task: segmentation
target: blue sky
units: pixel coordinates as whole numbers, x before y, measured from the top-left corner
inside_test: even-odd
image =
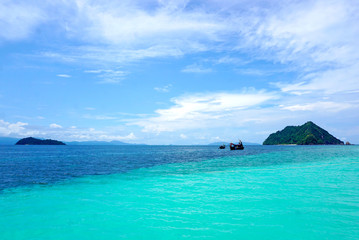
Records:
[[[0,136],[17,137],[29,136],[70,141],[83,141],[92,140],[107,141],[116,140],[134,143],[159,144],[205,144],[218,141],[231,142],[240,138],[244,141],[261,143],[269,134],[290,125],[299,125],[311,120],[342,140],[359,144],[359,3],[355,1],[339,0],[313,1],[214,1],[179,1],[125,0],[121,1],[99,0],[60,0],[28,1],[1,0],[0,8]]]

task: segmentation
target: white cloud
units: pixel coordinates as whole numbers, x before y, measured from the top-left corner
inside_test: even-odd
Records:
[[[189,53],[205,51],[212,47],[206,43],[213,42],[221,42],[230,28],[227,24],[228,20],[217,13],[201,7],[187,7],[192,3],[185,1],[180,4],[176,1],[164,2],[150,1],[146,3],[139,0],[131,1],[127,0],[114,2],[106,0],[98,2],[85,0],[81,1],[57,1],[50,3],[63,11],[54,12],[52,17],[59,23],[59,27],[66,33],[65,37],[76,39],[84,44],[77,46],[51,50],[43,52],[42,56],[54,58],[64,61],[75,61],[83,63],[84,61],[121,63],[139,60],[146,58],[169,57],[177,57]]]
[[[106,43],[115,44],[148,44],[148,42],[160,42],[164,43],[176,40],[179,44],[183,43],[188,39],[204,36],[212,38],[216,38],[216,32],[224,28],[223,23],[214,20],[215,15],[210,18],[211,14],[207,13],[200,8],[196,8],[191,11],[185,11],[186,2],[178,4],[174,1],[168,2],[162,2],[155,7],[151,9],[147,7],[139,1],[123,1],[115,3],[106,1],[99,3],[83,1],[79,9],[79,14],[90,24],[86,30],[86,35],[92,38]]]
[[[108,131],[101,130],[97,130],[94,128],[84,128],[70,127],[72,128],[64,129],[62,134],[50,133],[52,136],[56,136],[60,139],[62,139],[66,141],[94,141],[92,140],[101,141],[111,141],[115,140],[120,141],[132,141],[137,139],[137,138],[133,132],[132,134],[132,132],[127,135],[123,135],[115,134],[111,133],[111,129],[107,130]]]
[[[59,129],[64,128],[62,126],[55,123],[53,123],[49,125],[50,128],[55,129]]]
[[[185,139],[189,138],[184,134],[180,134],[180,138]]]
[[[110,84],[116,84],[122,81],[124,78],[128,73],[124,71],[107,69],[100,69],[96,70],[88,70],[84,72],[86,73],[97,74],[98,78],[102,79],[97,83]]]
[[[72,75],[64,74],[58,74],[57,77],[68,78],[72,77],[70,76]]]
[[[170,84],[163,87],[155,87],[154,90],[158,92],[161,92],[166,93],[170,91],[170,88],[173,86]]]
[[[125,140],[129,141],[132,140],[136,140],[137,138],[134,133],[131,132],[131,133],[125,136],[108,136],[106,135],[100,136],[100,138],[103,137],[102,139],[114,140],[118,140],[120,141]]]
[[[191,45],[196,45],[190,43],[186,52],[181,49],[175,47],[175,42],[173,46],[171,44],[168,46],[157,44],[159,45],[141,46],[137,48],[128,46],[129,47],[123,46],[112,45],[98,46],[88,46],[84,45],[75,48],[69,47],[61,52],[56,50],[50,51],[45,51],[38,54],[45,58],[51,58],[57,60],[71,63],[75,62],[83,64],[100,64],[98,63],[104,64],[105,63],[109,65],[126,63],[133,62],[149,58],[179,57],[184,55],[187,52],[192,52]],[[96,73],[96,69],[95,71],[90,70],[89,73]]]
[[[270,75],[272,72],[264,70],[258,69],[253,69],[248,68],[244,69],[239,69],[236,71],[240,74],[246,75],[259,76],[263,76]]]
[[[212,69],[208,68],[204,68],[204,67],[197,64],[187,65],[183,70],[182,68],[182,72],[189,73],[208,73],[212,72]]]
[[[218,59],[213,60],[214,63],[217,64],[227,64],[240,65],[244,65],[250,62],[251,61],[246,60],[236,57],[225,56],[223,57],[222,57]]]
[[[2,0],[0,3],[0,40],[18,40],[23,39],[29,37],[33,33],[37,26],[45,20],[45,15],[43,11],[39,5],[25,2],[19,3],[9,0]]]
[[[28,124],[28,123],[19,122],[15,123],[6,122],[6,121],[0,119],[0,134],[6,136],[14,134],[19,134],[23,131],[25,130],[25,126],[29,125]]]
[[[76,128],[69,128],[71,129],[66,129],[64,133],[60,136],[59,137],[65,140],[70,141],[74,140],[81,141],[88,141],[92,140],[101,141],[111,141],[115,140],[120,141],[132,141],[137,139],[137,138],[133,132],[132,134],[132,132],[127,135],[122,135],[110,133],[111,131],[110,129],[106,131],[102,130],[97,130],[93,128],[84,129]]]
[[[94,115],[86,114],[82,117],[87,119],[102,120],[112,120],[117,119],[116,117],[101,115]]]
[[[331,94],[343,92],[348,93],[359,92],[359,64],[357,63],[350,66],[329,70],[319,72],[306,75],[305,78],[299,79],[302,81],[295,83],[290,83],[292,84],[284,83],[278,84],[282,91],[294,94],[301,94],[310,93],[314,91],[321,91],[328,94]]]
[[[93,128],[88,128],[90,129],[71,129],[71,131],[68,131],[68,136],[66,136],[66,138],[71,139],[82,141],[94,140],[99,141],[111,141],[115,140],[120,141],[132,141],[137,139],[137,138],[133,132],[132,134],[132,132],[127,135],[122,135],[110,133],[111,129],[106,130],[108,131],[101,130],[97,130]]]
[[[183,129],[206,128],[210,128],[217,127],[229,118],[235,115],[240,115],[241,111],[258,106],[260,104],[266,103],[277,98],[275,94],[262,91],[253,91],[252,92],[234,93],[224,93],[226,92],[217,93],[197,94],[187,95],[172,99],[174,106],[167,109],[159,109],[155,111],[157,116],[133,121],[128,124],[141,126],[145,132],[156,132],[175,131]],[[247,116],[246,121],[254,120]]]
[[[293,70],[301,73],[300,77],[291,83],[284,83],[280,84],[283,91],[295,94],[306,94],[315,91],[321,91],[329,94],[341,92],[359,91],[358,79],[359,75],[358,65],[359,57],[359,44],[357,40],[359,33],[359,25],[353,23],[359,22],[359,5],[356,1],[344,0],[294,1],[270,10],[259,20],[257,25],[253,24],[253,18],[249,16],[247,26],[244,26],[243,32],[246,36],[242,41],[242,49],[248,48],[256,53],[258,58],[285,63],[297,68]]]
[[[302,64],[308,64],[313,62],[334,61],[339,61],[343,62],[344,58],[336,59],[336,54],[327,55],[330,59],[323,59],[319,56],[328,52],[343,51],[343,46],[354,47],[357,45],[355,40],[359,29],[357,26],[347,26],[352,22],[358,20],[359,17],[357,13],[358,5],[353,3],[353,1],[338,0],[324,1],[320,0],[315,2],[311,1],[290,2],[276,9],[271,9],[260,24],[252,30],[253,25],[249,24],[247,32],[248,36],[248,44],[252,45],[256,45],[263,50],[269,51],[273,57],[277,57],[279,61],[285,61],[300,60]],[[350,56],[345,56],[345,60]],[[345,52],[351,54],[353,53]]]
[[[281,106],[283,110],[284,109],[291,111],[315,111],[334,112],[339,112],[344,110],[347,109],[353,108],[353,105],[348,103],[334,102],[316,102],[314,103],[303,104],[299,104],[288,106]]]

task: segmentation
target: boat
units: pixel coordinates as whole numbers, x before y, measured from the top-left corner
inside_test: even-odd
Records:
[[[238,144],[236,144],[230,143],[230,150],[243,150],[244,148],[243,144],[241,140],[240,139]]]
[[[219,149],[225,149],[225,144],[224,144],[220,146],[219,145]]]

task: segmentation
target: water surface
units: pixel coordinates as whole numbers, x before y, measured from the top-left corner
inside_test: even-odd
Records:
[[[135,146],[125,147],[110,146],[88,147],[79,146],[53,147],[24,146],[20,148],[12,147],[1,148],[1,177],[3,190],[0,194],[0,239],[359,239],[359,147],[352,146],[249,146],[243,151],[223,151],[211,146],[147,146],[143,148]]]

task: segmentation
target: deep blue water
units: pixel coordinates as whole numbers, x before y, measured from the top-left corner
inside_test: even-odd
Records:
[[[230,151],[229,149],[219,150],[217,146],[0,146],[0,191],[4,189],[26,185],[39,184],[48,184],[70,178],[88,175],[103,175],[127,172],[134,169],[152,167],[158,165],[174,163],[199,162],[210,159],[229,157],[234,157],[234,161],[226,161],[219,166],[206,166],[205,171],[217,170],[218,167],[257,166],[279,164],[289,162],[299,162],[315,160],[311,155],[305,156],[293,156],[292,158],[251,160],[238,158],[238,156],[253,155],[267,153],[275,151],[290,151],[294,148],[299,149],[303,152],[309,151],[316,148],[325,148],[325,146],[246,146],[245,150],[241,151]],[[341,146],[329,146],[332,148],[336,148],[340,149]],[[197,168],[192,171],[201,171],[201,168]]]
[[[251,146],[247,147],[245,151],[239,151],[219,150],[217,146],[0,146],[0,190],[11,187],[16,187],[24,185],[39,184],[47,184],[74,177],[78,177],[86,175],[102,175],[127,172],[127,171],[139,168],[146,168],[158,165],[172,163],[182,163],[209,159],[228,156],[255,154],[261,152],[268,152],[278,148]]]

